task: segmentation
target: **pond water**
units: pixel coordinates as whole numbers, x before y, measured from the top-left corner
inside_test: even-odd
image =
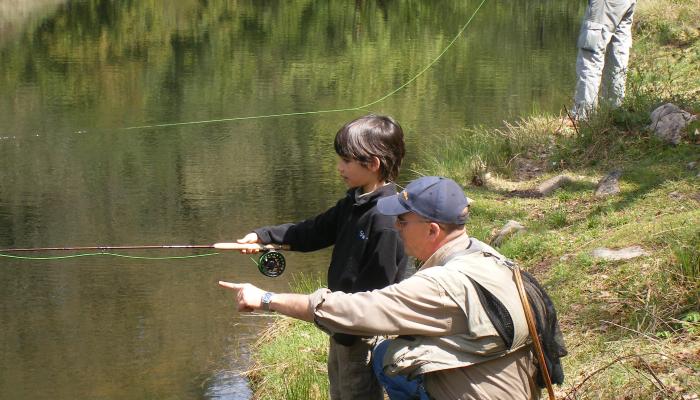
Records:
[[[568,103],[573,89],[576,35],[584,3],[555,1],[486,1],[462,36],[434,65],[405,88],[368,109],[156,127],[152,125],[350,108],[374,102],[415,76],[442,52],[481,3],[470,0],[353,1],[181,0],[176,1],[50,0],[17,2],[0,0],[0,248],[27,247],[159,244],[208,244],[236,239],[259,225],[299,220],[332,206],[345,190],[335,171],[334,134],[345,122],[369,112],[391,114],[405,127],[408,153],[400,182],[416,177],[412,167],[447,138],[474,124],[491,125],[537,112],[555,112]],[[248,347],[268,320],[235,313],[231,296],[216,285],[217,280],[249,281],[273,290],[285,290],[293,273],[325,273],[330,250],[307,254],[287,254],[288,273],[277,279],[263,278],[248,257],[236,253],[168,260],[149,260],[96,256],[54,260],[0,259],[0,398],[15,399],[190,399],[248,399],[252,395],[240,373],[249,366]],[[135,256],[187,256],[208,251],[162,250],[119,252]],[[54,252],[32,256],[68,255]]]

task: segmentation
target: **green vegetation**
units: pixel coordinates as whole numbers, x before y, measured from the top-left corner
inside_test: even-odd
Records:
[[[256,389],[256,398],[275,399],[287,399],[300,400],[327,397],[328,389],[328,381],[326,374],[327,349],[328,345],[326,337],[313,325],[286,318],[280,318],[279,322],[263,333],[258,342],[266,345],[257,347],[256,362],[260,367],[250,370],[247,374]]]
[[[328,384],[326,362],[328,354],[328,337],[313,325],[305,322],[282,317],[261,334],[255,345],[254,366],[246,374],[250,380],[254,389],[256,399],[280,399],[299,400],[328,398]],[[295,276],[291,285],[294,292],[309,293],[322,286],[324,281],[320,278],[301,274]]]
[[[512,218],[528,229],[507,240],[499,249],[539,277],[557,304],[570,353],[565,359],[566,382],[558,391],[558,396],[581,399],[616,398],[635,399],[664,398],[697,398],[700,387],[700,165],[690,169],[687,164],[700,161],[699,138],[693,125],[680,145],[672,147],[662,143],[646,130],[652,107],[671,101],[696,114],[700,111],[698,76],[700,65],[700,6],[693,0],[647,0],[639,3],[628,95],[621,110],[601,110],[592,121],[571,127],[562,116],[536,116],[493,130],[470,128],[438,150],[430,149],[420,173],[446,175],[464,184],[470,197],[476,200],[469,228],[470,234],[485,240]],[[275,325],[267,336],[289,340],[288,331],[301,332],[305,340],[299,347],[271,360],[256,356],[260,365],[277,364],[293,354],[314,353],[316,365],[303,360],[303,371],[318,371],[304,376],[303,398],[327,398],[323,384],[324,335],[312,326],[283,319],[284,325]],[[525,193],[547,178],[564,173],[575,181],[543,199],[513,196],[514,189]],[[648,255],[625,261],[603,261],[592,257],[591,251],[598,247],[618,248],[635,245],[644,248]],[[622,171],[619,194],[599,199],[593,194],[598,180],[615,168]],[[260,398],[277,398],[268,394],[267,376],[259,376],[252,382]],[[259,355],[269,351],[278,353],[276,344],[265,341],[256,350]],[[292,387],[291,376],[282,387]],[[308,350],[313,342],[319,344],[315,350]]]

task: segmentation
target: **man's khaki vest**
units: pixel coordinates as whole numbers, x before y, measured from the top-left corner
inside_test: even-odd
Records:
[[[498,358],[517,350],[529,343],[528,328],[512,272],[504,263],[494,256],[482,251],[469,254],[459,255],[448,261],[446,265],[433,267],[417,272],[437,282],[461,309],[468,321],[468,332],[447,336],[429,336],[399,337],[391,343],[384,359],[385,371],[389,374],[404,374],[412,378],[417,375],[447,369],[465,367]],[[512,347],[508,349],[491,322],[481,304],[477,293],[469,278],[473,279],[497,298],[506,308],[510,314],[514,327],[514,338]]]

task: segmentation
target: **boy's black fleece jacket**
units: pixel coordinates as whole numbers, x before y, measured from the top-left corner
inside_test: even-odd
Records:
[[[379,289],[400,281],[404,278],[407,263],[407,259],[400,236],[394,227],[395,217],[387,216],[379,213],[376,208],[377,200],[382,197],[396,194],[395,184],[389,184],[362,197],[356,188],[348,190],[346,196],[338,201],[333,207],[315,217],[300,222],[264,227],[254,230],[263,244],[288,244],[293,251],[309,252],[335,245],[328,270],[328,288],[332,291],[340,291],[352,293]],[[339,335],[334,335],[337,341],[342,344]]]

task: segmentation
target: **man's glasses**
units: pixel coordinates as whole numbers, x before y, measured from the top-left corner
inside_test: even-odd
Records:
[[[396,221],[396,225],[401,229],[403,229],[408,225],[414,223],[430,223],[430,221],[422,219],[416,220],[405,220],[397,217]]]

